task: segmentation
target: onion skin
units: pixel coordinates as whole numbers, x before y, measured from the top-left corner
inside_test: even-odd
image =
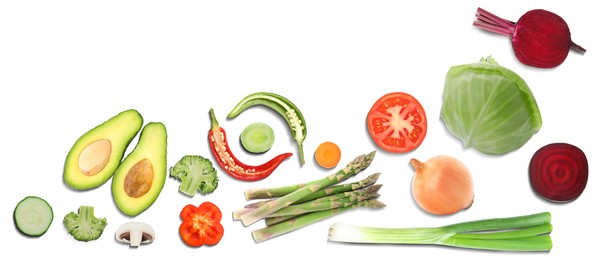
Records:
[[[416,171],[412,180],[412,194],[417,204],[424,210],[432,214],[439,215],[446,215],[455,213],[468,208],[473,204],[474,196],[473,181],[469,169],[460,161],[453,157],[444,155],[440,155],[423,162],[413,158],[409,161]]]

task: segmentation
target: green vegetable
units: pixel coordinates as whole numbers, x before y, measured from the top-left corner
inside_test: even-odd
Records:
[[[360,181],[352,183],[348,183],[327,187],[311,194],[296,202],[297,203],[309,201],[313,199],[337,193],[363,188],[373,184],[378,180],[380,173],[375,173]],[[311,183],[311,182],[297,184],[271,188],[255,188],[246,190],[244,193],[247,200],[258,199],[263,199],[281,197],[293,192]]]
[[[217,187],[219,181],[216,170],[213,166],[212,162],[208,159],[198,155],[185,155],[172,167],[170,169],[170,176],[177,178],[181,181],[179,191],[192,197],[198,192],[205,194],[212,193]]]
[[[382,185],[376,184],[378,185],[372,185],[366,188],[361,191],[354,191],[344,192],[340,194],[336,194],[316,199],[311,202],[316,203],[325,203],[329,201],[333,201],[337,202],[344,201],[349,201],[349,203],[345,203],[338,205],[333,206],[330,208],[345,207],[355,202],[359,202],[367,200],[374,200],[380,197],[378,191]],[[270,226],[302,215],[308,212],[304,212],[295,214],[273,217],[267,217],[265,220],[265,225]],[[341,198],[336,198],[340,195],[344,196]],[[316,209],[311,211],[317,211]],[[352,194],[354,195],[347,195]]]
[[[260,122],[256,122],[251,124],[244,128],[240,136],[240,140],[242,145],[248,152],[255,153],[263,153],[268,151],[272,146],[274,142],[275,137],[272,129],[269,125]]]
[[[549,234],[552,230],[550,213],[545,212],[536,214],[505,218],[486,219],[455,224],[433,228],[386,228],[357,226],[341,223],[335,223],[329,229],[328,241],[355,243],[394,244],[417,244],[438,245],[485,250],[514,251],[550,251],[552,247],[552,242]]]
[[[342,207],[309,213],[269,226],[253,231],[252,236],[256,242],[261,242],[301,228],[317,222],[359,207],[364,207],[376,209],[385,207],[385,204],[375,199],[365,200],[349,205]]]
[[[15,225],[20,232],[31,237],[39,237],[46,233],[50,226],[53,220],[53,209],[44,199],[34,196],[27,196],[18,203],[15,208],[13,214]]]
[[[244,226],[247,226],[258,221],[268,216],[272,213],[293,203],[316,191],[326,187],[345,180],[355,175],[369,166],[374,158],[375,152],[374,151],[365,155],[361,155],[357,157],[344,168],[335,173],[324,178],[309,183],[309,185],[303,187],[289,194],[274,200],[251,211],[241,216],[241,220]]]
[[[539,130],[542,124],[541,115],[535,99],[530,89],[524,80],[514,72],[501,66],[492,57],[484,58],[478,63],[450,67],[446,79],[441,116],[449,132],[462,141],[465,147],[472,147],[485,154],[504,154],[522,146]]]
[[[69,234],[73,236],[77,240],[86,242],[98,239],[102,234],[107,224],[106,218],[98,218],[94,216],[94,207],[90,206],[80,206],[77,214],[73,212],[66,214],[63,220],[63,223],[67,230]]]
[[[257,92],[249,95],[242,99],[232,110],[228,115],[227,118],[233,118],[237,116],[250,106],[261,105],[271,108],[282,116],[287,122],[294,140],[297,144],[301,165],[305,163],[303,148],[302,144],[306,137],[307,131],[306,123],[300,110],[288,99],[278,94],[266,92]]]
[[[369,192],[372,193],[377,193],[382,185],[372,185],[376,182],[376,178],[372,177],[378,177],[379,173],[376,173],[359,182],[336,185],[329,187],[316,191],[305,197],[291,204],[291,205],[295,205],[300,204],[311,201],[315,201],[334,200],[341,198],[343,196],[352,196],[361,194]],[[257,208],[276,199],[271,199],[267,200],[263,200],[258,202],[248,204],[243,207],[248,208]],[[351,184],[354,184],[366,181],[369,179],[374,179],[373,183],[367,183],[366,185],[353,188],[345,189],[343,188],[351,187]]]
[[[381,185],[373,185],[363,189],[335,194],[319,198],[306,202],[298,204],[290,205],[274,212],[265,218],[287,216],[294,215],[298,215],[310,212],[318,211],[346,206],[356,202],[370,198],[374,198],[378,197],[378,191],[381,187]],[[233,212],[233,220],[239,220],[240,216],[254,209],[252,208],[246,207]]]

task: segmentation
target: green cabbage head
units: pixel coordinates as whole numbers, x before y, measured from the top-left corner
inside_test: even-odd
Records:
[[[448,131],[454,136],[460,139],[465,147],[472,147],[485,154],[504,154],[517,149],[522,146],[541,128],[542,122],[541,115],[536,101],[531,91],[524,80],[514,72],[500,65],[491,57],[481,59],[479,63],[454,66],[449,69],[446,79],[441,112],[441,117]]]

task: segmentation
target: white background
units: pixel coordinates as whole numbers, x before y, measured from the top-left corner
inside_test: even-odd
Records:
[[[29,258],[52,255],[90,258],[163,257],[219,259],[232,258],[305,259],[309,257],[378,258],[447,257],[473,259],[557,259],[598,255],[601,205],[600,122],[600,64],[601,58],[600,10],[590,1],[95,1],[1,1],[0,6],[0,122],[2,177],[0,184],[0,235],[4,243],[1,255]],[[235,154],[247,164],[259,164],[282,152],[295,153],[268,178],[258,182],[243,182],[232,179],[219,169],[220,187],[211,195],[189,198],[178,193],[179,182],[169,177],[159,198],[147,211],[132,219],[121,214],[113,204],[109,182],[94,190],[76,193],[62,182],[63,160],[75,140],[84,132],[127,108],[138,109],[146,122],[162,121],[168,129],[168,168],[185,154],[199,154],[212,159],[206,138],[210,123],[208,112],[212,106],[226,131]],[[520,75],[530,85],[542,113],[543,128],[521,149],[502,156],[484,156],[472,149],[464,149],[459,141],[448,134],[439,118],[445,76],[450,66],[476,62],[488,54]],[[355,210],[261,243],[254,243],[250,231],[263,227],[263,222],[246,227],[230,219],[230,212],[246,204],[242,191],[249,188],[279,186],[322,178],[332,172],[319,168],[312,158],[314,150],[322,141],[334,141],[343,150],[339,169],[358,155],[378,150],[373,165],[350,181],[360,180],[372,173],[381,172],[381,200],[388,206],[381,210]],[[350,245],[327,242],[328,227],[337,221],[370,226],[401,227],[437,226],[476,219],[525,215],[544,211],[552,212],[554,248],[548,253],[513,253],[467,250],[433,246]],[[569,25],[574,40],[589,51],[582,55],[572,51],[562,66],[547,70],[531,68],[516,61],[508,38],[473,28],[474,13],[478,6],[513,21],[530,9],[543,8],[561,15]],[[408,162],[412,157],[423,160],[444,153],[463,160],[472,172],[475,184],[475,202],[471,208],[450,216],[438,217],[426,214],[415,205],[409,189],[413,171]],[[391,154],[377,149],[367,134],[365,120],[368,110],[379,97],[394,90],[410,93],[422,103],[427,113],[429,129],[425,141],[417,150],[406,154]],[[551,142],[569,142],[583,149],[589,159],[590,175],[586,190],[575,202],[561,204],[548,203],[532,192],[527,175],[527,166],[534,151]],[[255,91],[269,91],[285,95],[299,107],[307,120],[306,165],[300,167],[295,146],[282,119],[268,109],[253,108],[231,121],[225,116],[240,99]],[[212,247],[191,248],[184,245],[178,235],[180,209],[188,203],[197,205],[210,200],[223,209],[225,234],[220,244]],[[25,238],[13,227],[12,212],[16,203],[29,194],[43,197],[54,207],[55,219],[47,233],[39,238]],[[81,205],[93,205],[97,216],[108,218],[108,226],[99,240],[85,243],[70,238],[61,223],[63,216]],[[276,132],[276,143],[268,153],[257,157],[244,152],[236,141],[242,128],[255,120],[269,123]],[[134,250],[112,239],[118,226],[128,221],[143,221],[156,228],[157,241]]]

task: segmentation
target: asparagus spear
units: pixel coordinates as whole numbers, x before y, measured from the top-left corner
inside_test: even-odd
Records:
[[[360,181],[352,183],[349,183],[331,186],[314,192],[307,196],[293,203],[293,205],[298,204],[304,203],[319,198],[327,197],[331,195],[343,193],[362,189],[371,186],[376,183],[381,173],[375,173]],[[244,206],[246,208],[257,208],[269,202],[271,200],[264,200],[257,202],[251,203]]]
[[[254,188],[246,190],[244,194],[247,200],[260,199],[265,199],[281,197],[293,192],[314,182],[310,182],[271,188]],[[336,193],[354,190],[366,187],[375,183],[379,177],[381,173],[375,173],[362,180],[357,182],[337,185],[325,188],[302,199],[299,203],[309,201],[316,198]],[[250,204],[251,207],[254,204]]]
[[[301,203],[313,200],[319,198],[335,194],[357,190],[365,188],[370,186],[375,187],[372,189],[377,189],[373,192],[377,192],[380,189],[381,185],[374,185],[378,179],[381,173],[377,173],[370,175],[366,178],[357,182],[338,185],[327,187],[323,189],[317,191],[303,198],[295,203]]]
[[[266,226],[269,226],[274,225],[281,222],[303,215],[304,214],[298,214],[296,215],[291,215],[272,217],[268,217],[264,219]],[[370,200],[379,198],[381,196],[377,193],[372,193],[374,194],[369,194],[364,198],[357,201],[359,202],[365,200]]]
[[[270,214],[295,202],[310,194],[326,187],[343,181],[355,175],[369,166],[373,160],[376,150],[365,155],[361,155],[357,157],[345,167],[337,172],[322,179],[311,182],[311,184],[303,187],[291,193],[272,201],[241,216],[241,220],[244,226],[247,226],[264,218]]]
[[[334,208],[346,206],[353,203],[375,197],[375,196],[382,185],[373,185],[363,189],[354,191],[340,193],[320,198],[307,202],[288,206],[274,212],[267,216],[266,218],[305,214],[305,213],[324,210]],[[233,220],[239,220],[241,216],[250,211],[254,208],[242,208],[233,212]]]
[[[302,215],[298,217],[270,226],[253,231],[252,236],[256,242],[261,242],[280,235],[290,232],[314,223],[328,218],[358,207],[379,208],[385,207],[385,204],[375,199],[370,200],[365,200],[343,207],[314,212]]]
[[[356,196],[353,198],[345,197],[335,200],[312,201],[300,204],[287,206],[270,214],[265,218],[268,218],[294,215],[299,215],[307,213],[335,208],[343,207],[351,204],[359,200],[363,200],[367,197]],[[233,212],[233,219],[237,220],[241,218],[239,217],[254,209],[248,208],[242,208]]]

